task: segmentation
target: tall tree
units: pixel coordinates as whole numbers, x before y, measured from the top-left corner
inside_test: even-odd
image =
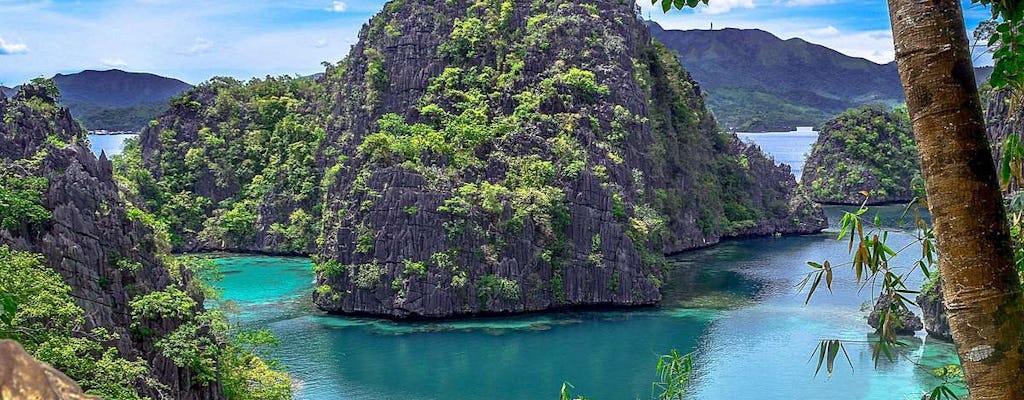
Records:
[[[888,0],[898,67],[906,96],[918,149],[939,253],[939,266],[950,328],[959,353],[972,399],[1024,399],[1024,356],[1021,343],[1024,338],[1024,316],[1020,280],[1015,265],[1002,197],[985,130],[985,123],[975,82],[971,55],[960,0]]]
[[[947,313],[972,399],[1024,399],[1024,316],[1020,277],[1015,267],[1011,242],[1001,193],[986,134],[960,0],[888,0],[898,67],[906,96],[919,152],[939,254],[939,264]],[[996,48],[993,54],[996,64],[991,81],[994,86],[1024,87],[1024,34],[1020,29],[1024,14],[1024,3],[1019,0],[971,0],[976,4],[991,7],[994,19],[1001,20],[988,44]],[[672,8],[694,7],[710,0],[651,0],[656,4],[660,2],[666,12]]]

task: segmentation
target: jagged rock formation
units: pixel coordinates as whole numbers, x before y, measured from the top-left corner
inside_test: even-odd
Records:
[[[67,400],[100,400],[99,397],[84,394],[76,382],[51,366],[35,359],[30,355],[16,342],[12,340],[0,340],[0,399]]]
[[[170,226],[175,250],[198,251],[220,250],[307,255],[314,251],[320,216],[320,184],[322,172],[313,158],[324,133],[310,108],[322,91],[314,79],[269,78],[243,83],[230,78],[216,78],[195,88],[172,102],[170,110],[156,119],[142,131],[138,141],[128,143],[122,156],[114,160],[119,174],[132,180],[135,202],[144,205]]]
[[[28,178],[45,179],[41,203],[53,216],[26,221],[3,214],[5,225],[0,227],[0,244],[18,250],[41,254],[49,267],[56,271],[71,288],[71,295],[85,312],[84,331],[102,328],[113,335],[104,345],[116,348],[119,357],[130,360],[145,360],[149,372],[137,378],[136,387],[139,394],[153,398],[198,399],[222,399],[219,384],[201,385],[195,381],[193,371],[187,367],[179,367],[156,348],[156,340],[162,335],[175,330],[182,321],[174,319],[133,320],[129,303],[133,298],[189,281],[188,271],[175,271],[182,276],[177,282],[171,276],[165,263],[157,256],[159,243],[152,229],[133,215],[130,207],[124,203],[113,177],[111,164],[104,158],[97,159],[89,150],[85,133],[66,109],[57,107],[55,88],[24,84],[12,100],[0,95],[0,173],[5,183],[18,182]],[[202,293],[193,293],[192,297],[201,310]],[[141,327],[150,333],[140,334]]]
[[[952,341],[952,337],[946,313],[941,286],[941,278],[936,280],[922,288],[921,293],[917,296],[916,301],[922,312],[924,328],[929,335],[935,337],[948,341]]]
[[[726,237],[754,234],[815,232],[825,226],[821,212],[800,193],[787,169],[773,165],[756,149],[742,146],[735,137],[718,131],[697,86],[669,51],[652,41],[631,3],[607,0],[579,4],[567,1],[540,2],[487,0],[419,1],[393,1],[363,29],[349,59],[326,72],[327,91],[334,96],[320,158],[324,169],[323,234],[315,262],[318,274],[315,303],[328,312],[359,313],[397,317],[438,317],[477,313],[519,312],[577,305],[643,305],[660,301],[661,254],[713,244]]]
[[[1003,151],[1003,144],[1010,135],[1024,133],[1024,108],[1019,95],[1015,95],[1012,89],[993,90],[989,89],[982,92],[986,125],[986,130],[992,147],[993,159],[997,169],[1001,167]]]
[[[803,171],[802,182],[816,202],[832,204],[861,204],[865,199],[861,191],[869,192],[868,204],[905,203],[917,197],[913,188],[915,178],[920,176],[919,158],[911,131],[909,120],[904,111],[891,112],[881,108],[869,106],[846,111],[828,122],[821,128],[818,139],[813,147]]]
[[[924,326],[920,318],[905,306],[900,307],[894,310],[888,297],[880,296],[868,317],[868,324],[875,329],[879,329],[882,322],[882,313],[888,313],[887,319],[895,322],[889,324],[897,335],[913,335],[916,331],[921,330]]]

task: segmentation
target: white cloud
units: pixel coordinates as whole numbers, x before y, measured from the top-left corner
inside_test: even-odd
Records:
[[[325,10],[332,12],[345,12],[347,8],[347,4],[345,2],[341,1],[333,1],[332,5],[328,8]]]
[[[713,0],[715,1],[710,1],[706,7],[702,6],[698,6],[698,11],[709,14],[721,14],[729,12],[737,8],[742,8],[751,9],[755,8],[754,0]]]
[[[837,30],[836,34],[816,36],[809,31],[799,32],[801,31],[788,32],[782,37],[798,37],[807,38],[810,42],[826,46],[849,56],[865,58],[877,63],[886,63],[894,61],[895,53],[891,32],[886,30],[850,32],[841,32]]]
[[[823,28],[818,29],[814,29],[807,31],[807,36],[812,38],[831,37],[839,35],[841,33],[838,29],[830,25]]]
[[[712,0],[706,5],[700,3],[695,9],[702,14],[715,15],[727,13],[735,9],[754,9],[756,5],[754,0]],[[653,5],[650,0],[636,0],[636,4],[639,5],[645,15],[649,14],[653,17],[655,15],[685,15],[685,13],[674,10],[666,14],[663,14],[663,10],[660,1]],[[656,21],[661,18],[655,18]]]
[[[23,54],[28,52],[28,46],[23,43],[9,43],[0,38],[0,55],[6,55]]]
[[[186,49],[181,53],[193,55],[208,53],[213,49],[213,43],[201,37],[197,37],[193,45],[187,49]]]
[[[121,58],[112,59],[108,58],[100,59],[101,64],[111,67],[116,68],[122,68],[127,67],[128,64]]]
[[[313,47],[318,48],[322,48],[327,47],[328,43],[327,39],[323,38],[319,38],[321,39],[318,39],[314,42]]]

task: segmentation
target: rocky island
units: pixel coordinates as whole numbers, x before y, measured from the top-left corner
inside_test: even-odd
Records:
[[[115,164],[133,183],[136,198],[169,223],[178,250],[219,250],[284,254],[315,254],[317,305],[327,311],[403,318],[532,311],[583,305],[645,305],[659,302],[664,254],[711,245],[726,237],[815,232],[825,227],[823,213],[801,192],[787,167],[776,165],[759,150],[718,129],[699,88],[669,51],[653,40],[632,5],[619,2],[528,4],[492,1],[392,2],[364,28],[349,57],[316,78],[270,78],[245,82],[217,78],[173,100],[171,110],[151,123]]]
[[[867,106],[845,111],[829,121],[820,129],[819,138],[813,146],[803,171],[802,182],[816,202],[830,204],[842,204],[859,205],[867,200],[867,204],[907,203],[915,198],[914,181],[920,179],[920,167],[909,120],[904,110],[891,111],[880,106]],[[862,192],[870,194],[866,199]]]

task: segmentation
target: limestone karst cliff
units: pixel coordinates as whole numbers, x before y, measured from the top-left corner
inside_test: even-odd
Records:
[[[65,370],[75,368],[85,376],[97,372],[83,369],[85,365],[119,365],[117,360],[125,360],[124,368],[110,368],[123,376],[93,376],[97,385],[105,379],[126,381],[124,398],[146,397],[184,399],[223,399],[219,383],[201,383],[191,366],[178,364],[159,348],[160,339],[175,332],[187,323],[184,319],[150,315],[132,307],[133,301],[175,289],[194,306],[191,311],[202,312],[202,292],[190,289],[191,273],[161,258],[161,240],[139,211],[123,201],[110,164],[104,157],[97,158],[89,149],[84,131],[65,108],[58,107],[56,88],[43,85],[23,85],[13,98],[0,97],[0,175],[3,181],[0,234],[0,247],[8,257],[14,251],[38,254],[44,261],[41,266],[33,262],[19,268],[45,268],[56,272],[63,281],[58,291],[46,290],[38,295],[44,298],[18,298],[25,282],[0,280],[0,294],[13,294],[13,300],[27,304],[41,300],[43,308],[53,305],[47,301],[65,290],[75,304],[61,310],[68,319],[68,324],[59,328],[51,324],[56,321],[37,320],[51,314],[34,314],[25,306],[16,322],[38,327],[47,334],[56,334],[65,328],[72,337],[80,337],[71,348],[79,351],[59,358],[69,364],[57,366]],[[31,345],[26,341],[26,347],[42,351],[64,349],[51,342]],[[213,340],[211,333],[200,330],[190,336],[199,340]]]
[[[825,227],[823,214],[798,187],[787,166],[777,165],[759,150],[718,129],[698,87],[670,52],[651,39],[631,2],[607,0],[582,5],[563,1],[391,1],[364,29],[349,56],[317,78],[273,78],[243,82],[217,78],[174,100],[171,110],[153,122],[114,164],[133,186],[133,199],[170,225],[177,249],[313,254],[318,276],[315,300],[325,311],[403,317],[440,317],[474,313],[519,312],[582,305],[641,305],[659,302],[664,254],[711,245],[727,237],[815,232]]]
[[[397,317],[442,317],[463,314],[531,311],[578,305],[637,305],[658,303],[663,254],[714,244],[723,238],[753,234],[814,232],[824,227],[822,213],[799,192],[791,173],[717,128],[698,87],[670,52],[652,40],[631,2],[609,0],[589,2],[457,1],[393,1],[364,28],[349,58],[327,70],[325,87],[333,99],[321,153],[324,176],[323,231],[315,261],[318,274],[315,302],[328,312],[359,313]]]
[[[801,180],[814,200],[821,203],[858,205],[865,201],[864,192],[868,192],[867,204],[906,203],[917,197],[913,187],[915,179],[920,179],[920,170],[917,152],[909,121],[904,110],[891,111],[881,106],[866,106],[844,112],[824,124],[804,167]]]

